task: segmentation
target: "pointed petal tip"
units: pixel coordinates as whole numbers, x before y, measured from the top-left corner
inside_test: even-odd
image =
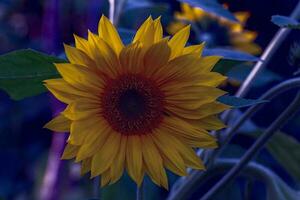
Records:
[[[161,15],[157,17],[154,21],[160,21],[161,19]]]

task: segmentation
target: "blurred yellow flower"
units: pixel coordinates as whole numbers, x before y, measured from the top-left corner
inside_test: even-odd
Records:
[[[65,52],[70,63],[55,65],[62,78],[46,80],[45,85],[59,100],[67,104],[66,110],[44,126],[50,129],[61,132],[70,132],[62,158],[67,159],[75,158],[75,162],[81,162],[82,174],[91,171],[91,177],[101,175],[101,185],[112,184],[119,180],[125,168],[133,180],[140,186],[145,173],[158,185],[168,188],[168,183],[165,168],[181,176],[185,176],[187,167],[203,170],[204,165],[196,154],[193,148],[213,148],[217,146],[215,138],[209,134],[208,130],[224,129],[224,125],[216,115],[230,107],[218,102],[217,98],[226,93],[216,87],[227,78],[211,70],[221,57],[215,56],[201,57],[203,44],[185,47],[190,31],[190,26],[186,26],[174,35],[171,39],[163,37],[162,27],[159,18],[154,20],[150,17],[144,22],[137,32],[131,44],[124,46],[115,28],[106,17],[102,16],[99,23],[99,36],[89,32],[88,41],[75,35],[75,47],[65,45]]]
[[[235,17],[237,18],[240,23],[235,23],[206,12],[199,8],[192,7],[185,3],[181,3],[181,12],[175,12],[175,21],[170,23],[166,30],[171,34],[173,34],[179,30],[187,24],[193,23],[199,31],[200,33],[197,32],[196,34],[202,34],[210,31],[215,32],[212,34],[222,34],[221,40],[228,40],[228,44],[234,47],[235,49],[250,53],[255,55],[261,53],[261,48],[257,44],[253,43],[257,36],[256,32],[245,30],[245,25],[249,17],[249,12],[238,12],[234,13]],[[210,27],[209,23],[214,23],[220,26],[217,30],[214,24]],[[224,41],[219,41],[220,43],[216,42],[216,45],[224,45],[223,44]],[[206,30],[211,28],[213,30]],[[224,37],[227,36],[228,38]]]

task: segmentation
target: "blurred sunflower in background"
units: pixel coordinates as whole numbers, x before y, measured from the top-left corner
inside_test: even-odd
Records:
[[[243,51],[255,55],[259,54],[261,52],[261,48],[253,41],[257,38],[257,33],[253,31],[245,30],[245,25],[250,15],[248,12],[238,12],[234,13],[235,17],[237,18],[240,23],[235,23],[206,12],[200,8],[192,7],[186,3],[181,3],[181,12],[175,12],[174,16],[176,21],[171,22],[167,28],[167,32],[173,34],[188,24],[192,24],[192,36],[195,41],[202,42],[206,42],[207,47],[212,47],[229,46],[241,51]]]
[[[194,148],[213,148],[217,146],[216,139],[207,131],[225,128],[223,124],[216,115],[230,107],[216,100],[226,93],[216,87],[227,78],[221,74],[210,71],[221,57],[213,56],[202,57],[203,44],[185,47],[190,33],[190,26],[185,27],[177,32],[171,39],[163,37],[162,27],[159,18],[154,20],[150,17],[144,22],[137,32],[131,44],[124,46],[115,28],[106,17],[102,16],[99,23],[99,35],[89,32],[88,40],[75,36],[75,47],[65,45],[65,52],[70,63],[56,64],[57,69],[63,78],[46,80],[45,86],[61,101],[67,104],[66,109],[44,127],[61,132],[70,132],[62,158],[67,159],[75,158],[75,162],[81,162],[82,175],[91,171],[91,177],[101,175],[101,186],[112,184],[119,180],[125,168],[133,180],[140,186],[145,173],[158,185],[168,188],[168,182],[165,168],[181,176],[185,176],[187,167],[201,170],[205,168],[199,157],[195,153]]]

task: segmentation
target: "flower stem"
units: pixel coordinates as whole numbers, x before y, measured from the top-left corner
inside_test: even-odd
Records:
[[[241,159],[222,179],[203,196],[200,200],[208,200],[212,198],[215,194],[223,188],[231,181],[238,176],[241,171],[257,154],[264,146],[268,141],[276,132],[279,129],[299,111],[300,105],[300,92],[298,92],[292,103],[287,107],[284,111],[270,126],[256,141],[244,155]]]
[[[136,193],[136,200],[143,200],[144,198],[144,180],[140,186],[137,186]]]
[[[101,193],[100,195],[101,190],[100,189],[100,184],[99,186],[100,182],[100,176],[98,176],[94,178],[93,183],[93,199],[96,200],[100,200],[101,198]]]
[[[43,179],[39,193],[39,199],[47,200],[51,200],[58,199],[58,186],[59,178],[58,174],[62,164],[60,160],[61,155],[65,144],[65,134],[60,134],[54,133],[52,136],[51,146],[49,151],[47,164]],[[49,53],[56,52],[57,49],[58,39],[57,29],[59,0],[46,0],[44,6],[44,11],[42,25],[42,36],[43,40],[42,46],[44,50]],[[50,100],[53,116],[56,116],[63,108],[62,104],[55,99],[51,95]]]
[[[109,18],[111,22],[111,23],[115,24],[115,0],[109,0]]]
[[[123,6],[125,5],[127,0],[118,0],[118,4],[117,2],[116,7],[114,22],[114,25],[117,26],[119,22],[119,21],[122,11]]]

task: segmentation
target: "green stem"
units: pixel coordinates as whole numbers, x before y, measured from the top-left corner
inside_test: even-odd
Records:
[[[143,200],[144,198],[144,180],[141,185],[139,186],[141,187],[137,186],[136,193],[136,200]]]
[[[99,200],[101,199],[100,188],[100,176],[98,176],[94,178],[93,183],[93,199],[95,200]]]
[[[241,159],[240,162],[235,165],[221,180],[204,195],[200,200],[207,200],[212,199],[213,196],[223,188],[231,181],[238,176],[242,169],[244,169],[247,165],[257,154],[264,146],[269,140],[276,132],[279,129],[290,119],[296,114],[300,107],[300,92],[298,92],[295,98],[291,104],[284,111],[270,126],[256,141],[244,155]]]

